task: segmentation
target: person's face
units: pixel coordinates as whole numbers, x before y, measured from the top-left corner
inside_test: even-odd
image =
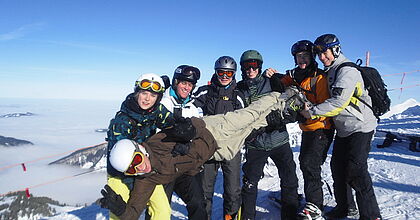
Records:
[[[133,159],[131,163],[127,169],[124,173],[127,175],[140,175],[151,172],[152,169],[150,159],[142,153],[140,152],[134,152],[133,155]]]
[[[219,82],[222,86],[226,86],[230,84],[232,82],[233,78],[234,74],[235,76],[235,71],[229,70],[216,70],[216,72],[217,78]]]
[[[298,66],[300,69],[304,69],[310,65],[311,63],[311,56],[309,52],[305,51],[304,51],[296,54],[296,62]]]
[[[255,69],[251,67],[251,69],[250,67],[247,71],[246,69],[246,74],[249,79],[251,79],[256,78],[259,72],[259,68],[255,68]]]
[[[156,102],[157,98],[158,98],[158,94],[150,91],[142,90],[138,92],[140,93],[139,94],[137,100],[138,103],[141,109],[146,110],[150,109]]]
[[[142,174],[151,172],[152,169],[150,159],[147,157],[145,156],[143,157],[144,161],[143,163],[136,167],[136,174]]]
[[[328,49],[324,52],[320,53],[318,53],[318,56],[320,60],[323,64],[326,67],[330,66],[333,62],[334,60],[334,56],[332,51],[330,50],[332,49]]]
[[[186,81],[181,81],[177,84],[176,91],[177,95],[183,99],[187,98],[191,92],[194,86],[194,84],[190,82]]]

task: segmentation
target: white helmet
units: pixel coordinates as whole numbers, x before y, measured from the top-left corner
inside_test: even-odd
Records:
[[[132,140],[128,139],[123,139],[121,140],[120,140],[115,144],[111,150],[109,157],[110,163],[116,170],[121,172],[124,173],[129,167],[132,161],[134,152],[142,152],[145,156],[149,156],[145,148],[141,145]]]
[[[159,75],[152,73],[145,73],[147,74],[142,74],[137,80],[135,84],[134,91],[136,92],[140,90],[141,89],[143,89],[159,93],[163,94],[163,93],[165,90],[165,84],[163,80]],[[154,89],[154,87],[152,86],[146,88],[142,88],[141,83],[144,80],[148,80],[149,82],[153,82],[159,84],[159,89]]]

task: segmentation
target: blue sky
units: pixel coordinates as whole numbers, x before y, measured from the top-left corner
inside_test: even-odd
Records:
[[[209,80],[213,71],[214,62],[219,56],[230,55],[238,61],[243,50],[254,49],[260,51],[264,58],[264,68],[273,67],[282,72],[295,66],[290,51],[292,44],[301,39],[315,40],[317,36],[327,33],[336,33],[342,44],[342,51],[351,60],[364,58],[367,50],[371,51],[371,65],[377,68],[383,75],[420,70],[420,0],[384,1],[217,1],[182,0],[172,1],[110,1],[58,0],[22,1],[0,0],[0,97],[50,98],[67,99],[99,99],[122,100],[132,89],[135,81],[141,73],[152,72],[171,76],[177,65],[188,64],[196,66],[202,71],[201,86]],[[402,74],[384,77],[389,89],[420,84],[420,71],[405,76],[401,86]],[[395,105],[409,98],[419,99],[420,86],[389,93]],[[241,79],[239,72],[235,78]]]

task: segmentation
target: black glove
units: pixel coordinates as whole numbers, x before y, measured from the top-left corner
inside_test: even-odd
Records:
[[[270,130],[278,130],[281,128],[285,126],[285,122],[284,122],[280,111],[278,110],[272,110],[266,117],[266,119],[268,126],[266,127]]]
[[[270,78],[270,83],[272,90],[278,92],[283,93],[285,91],[285,87],[281,81],[281,78],[285,75],[277,73]]]
[[[104,197],[100,199],[100,204],[102,208],[104,208],[108,209],[113,213],[118,216],[120,216],[124,213],[126,208],[126,204],[120,195],[116,194],[114,190],[108,185],[105,185],[103,190],[102,188],[101,193]]]
[[[264,127],[262,127],[257,130],[258,129],[253,129],[252,131],[245,140],[245,144],[247,144],[253,142],[257,137],[258,136],[262,134],[266,131],[266,128]]]
[[[171,152],[171,153],[174,157],[179,155],[183,156],[187,154],[188,154],[189,151],[191,147],[191,142],[186,142],[188,143],[176,143],[176,144]]]
[[[181,142],[183,143],[191,141],[196,135],[196,130],[192,123],[191,118],[181,118],[177,119],[175,124],[171,128],[167,129],[164,131],[167,135],[170,140],[176,142]]]

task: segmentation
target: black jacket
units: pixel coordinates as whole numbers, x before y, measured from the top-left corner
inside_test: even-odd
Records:
[[[210,85],[201,86],[194,94],[194,105],[202,109],[204,115],[209,115],[224,114],[228,112],[243,108],[244,106],[244,97],[242,93],[237,89],[237,84],[234,78],[229,85],[224,87],[219,84],[217,77],[213,75]]]
[[[279,130],[267,131],[270,129],[265,129],[259,130],[258,135],[252,138],[245,143],[248,148],[252,148],[257,149],[264,150],[268,151],[281,146],[289,142],[289,136],[286,127],[282,126]],[[246,102],[246,106],[247,106],[254,101],[258,100],[263,95],[272,91],[270,83],[270,79],[264,76],[260,75],[253,79],[246,79],[238,82],[238,87],[239,91],[243,93],[245,97]]]

